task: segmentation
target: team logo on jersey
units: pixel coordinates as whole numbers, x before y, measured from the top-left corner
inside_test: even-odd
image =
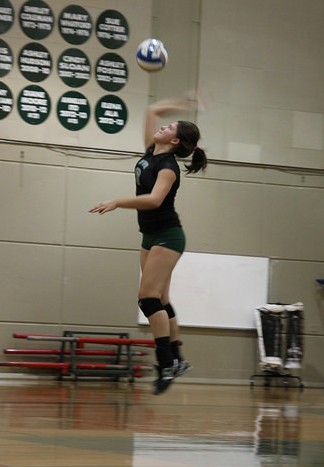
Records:
[[[144,160],[140,160],[138,163],[138,165],[142,167],[144,171],[149,165],[149,162],[143,159]]]
[[[139,187],[140,185],[140,178],[142,171],[146,169],[149,165],[149,162],[145,160],[140,160],[137,165],[135,169],[135,177],[136,183]]]

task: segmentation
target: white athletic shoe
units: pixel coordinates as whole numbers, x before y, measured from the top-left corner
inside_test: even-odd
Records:
[[[180,361],[178,360],[174,360],[174,377],[178,377],[191,370],[192,368],[188,362],[184,360]]]

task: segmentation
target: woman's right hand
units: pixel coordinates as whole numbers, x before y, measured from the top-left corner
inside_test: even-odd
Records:
[[[108,200],[101,203],[100,203],[88,211],[88,212],[92,213],[96,213],[103,214],[114,210],[118,207],[117,204],[116,200],[112,199],[113,200]]]

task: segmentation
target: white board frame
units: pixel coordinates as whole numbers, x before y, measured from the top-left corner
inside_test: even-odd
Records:
[[[215,328],[255,329],[254,310],[268,302],[269,258],[201,253],[185,252],[174,270],[170,290],[170,300],[176,310],[179,326]],[[139,309],[138,324],[148,324],[147,320]]]

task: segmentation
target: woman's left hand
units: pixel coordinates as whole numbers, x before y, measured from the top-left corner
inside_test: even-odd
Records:
[[[116,200],[108,200],[106,201],[101,203],[89,210],[90,213],[96,213],[103,214],[114,210],[117,208],[117,204]]]

